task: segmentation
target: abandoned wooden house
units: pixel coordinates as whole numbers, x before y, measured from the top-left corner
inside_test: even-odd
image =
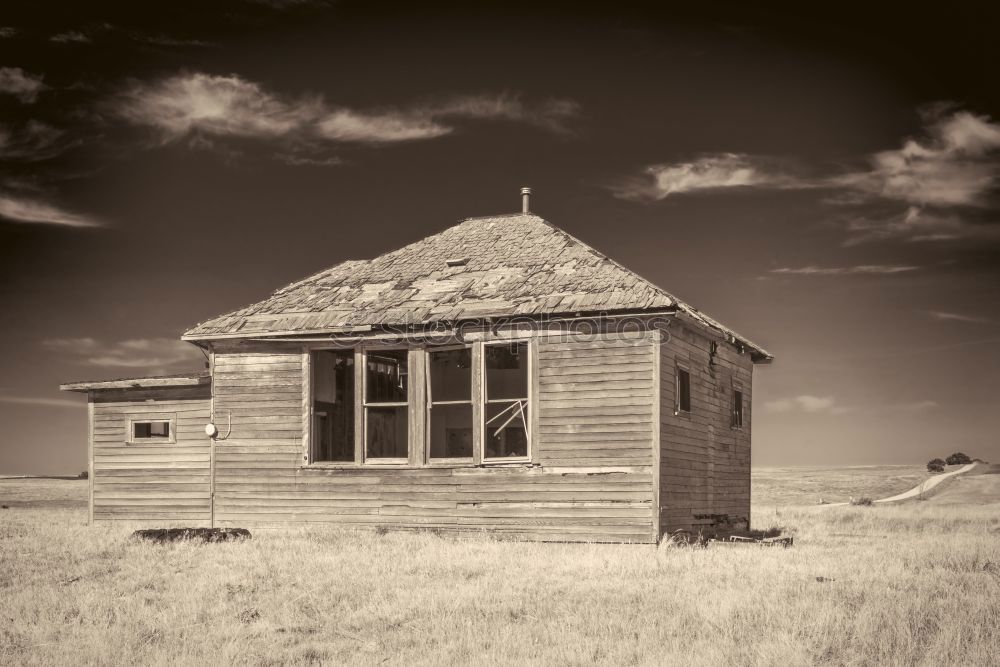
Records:
[[[182,336],[205,352],[208,369],[188,374],[65,384],[60,388],[88,394],[91,520],[141,520],[188,525],[268,525],[321,520],[348,526],[477,531],[531,540],[657,542],[666,531],[746,524],[750,509],[751,396],[753,364],[771,360],[769,353],[527,210],[527,193],[522,213],[468,219],[437,234],[370,260],[348,261],[282,288],[264,300],[194,326]]]

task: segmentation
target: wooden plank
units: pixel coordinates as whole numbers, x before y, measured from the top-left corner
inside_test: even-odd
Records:
[[[537,340],[529,342],[529,376],[530,380],[529,393],[529,452],[532,463],[538,464],[540,459],[539,442],[540,437],[538,399],[540,394],[539,375],[542,368],[539,362],[539,346]]]
[[[308,347],[302,346],[301,358],[302,392],[299,408],[299,414],[301,419],[302,437],[300,457],[305,464],[311,461],[313,455],[312,448],[312,439],[313,405],[312,396],[315,380],[314,376],[315,370],[312,363],[312,353]]]
[[[651,403],[653,412],[652,419],[653,424],[651,445],[654,473],[652,483],[652,490],[653,500],[651,509],[652,535],[652,543],[659,543],[661,534],[660,517],[660,477],[661,473],[660,452],[660,418],[661,398],[660,394],[661,388],[660,367],[659,363],[661,353],[662,333],[656,332],[656,344],[650,348],[651,359],[650,370],[652,377],[654,394]]]
[[[94,454],[94,429],[95,405],[92,398],[93,392],[88,392],[87,414],[88,428],[88,493],[89,497],[88,506],[88,521],[89,525],[93,525],[94,521],[94,491],[95,477]]]
[[[585,387],[589,384],[598,384],[606,389],[617,388],[648,387],[649,373],[648,369],[644,368],[642,370],[621,372],[613,370],[570,375],[562,374],[541,376],[539,380],[541,387],[545,390],[551,387],[567,387],[571,388],[581,386]]]
[[[641,362],[623,363],[611,363],[600,365],[577,365],[575,361],[551,366],[544,366],[540,371],[540,377],[546,378],[576,376],[615,375],[627,374],[631,377],[642,377],[636,374],[649,373],[648,352],[646,356]]]
[[[472,403],[473,435],[473,463],[478,466],[482,464],[484,456],[485,440],[483,403],[485,399],[485,380],[483,371],[484,365],[484,344],[481,340],[472,344],[472,360],[472,391],[475,398]]]

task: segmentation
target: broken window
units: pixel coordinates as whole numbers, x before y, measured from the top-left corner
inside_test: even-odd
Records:
[[[529,449],[528,434],[528,344],[523,342],[488,344],[484,346],[485,403],[484,407],[485,437],[484,459],[527,458]]]
[[[365,385],[365,459],[394,459],[405,462],[408,456],[408,350],[370,350],[366,352]]]
[[[677,367],[676,378],[676,388],[675,413],[687,412],[691,412],[690,374],[687,369],[681,367]]]
[[[433,350],[428,353],[429,384],[428,389],[429,422],[430,459],[465,458],[471,459],[473,446],[472,351],[470,347]]]
[[[137,421],[133,422],[133,439],[137,440],[144,439],[166,439],[170,438],[170,422],[167,420],[158,420],[154,421]]]
[[[735,428],[742,428],[743,424],[743,392],[740,390],[734,390],[733,395],[733,403],[732,426]]]
[[[126,436],[127,443],[134,444],[165,443],[175,443],[175,422],[173,418],[158,416],[154,418],[144,415],[129,418]]]
[[[354,350],[323,350],[313,353],[312,374],[313,397],[312,458],[313,462],[354,462],[354,403],[355,399],[354,380]]]

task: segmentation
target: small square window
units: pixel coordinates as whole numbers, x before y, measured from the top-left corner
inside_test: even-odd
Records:
[[[172,441],[172,424],[170,420],[131,420],[130,442]]]
[[[690,374],[688,370],[683,368],[678,367],[676,375],[676,388],[675,411],[678,413],[691,411]]]

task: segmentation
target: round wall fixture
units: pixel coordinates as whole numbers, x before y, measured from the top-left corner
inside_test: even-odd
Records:
[[[208,423],[205,427],[205,432],[208,437],[214,438],[218,434],[218,430],[214,423]]]

